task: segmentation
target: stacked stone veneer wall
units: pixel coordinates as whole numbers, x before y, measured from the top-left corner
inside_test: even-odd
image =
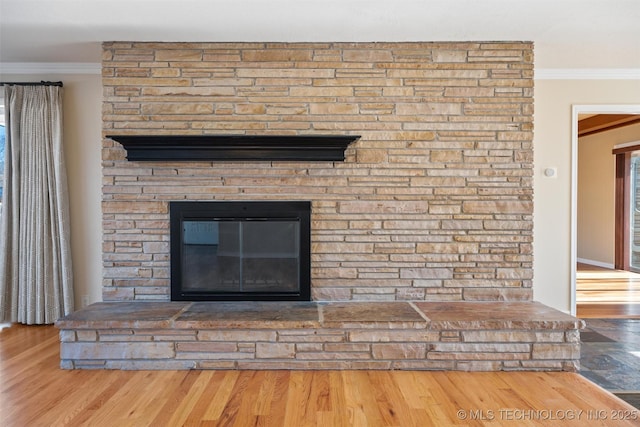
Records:
[[[105,300],[169,300],[169,200],[312,200],[312,295],[315,300],[527,300],[531,298],[532,260],[532,172],[533,52],[531,43],[321,43],[295,44],[231,43],[104,43],[103,47],[103,134],[339,134],[362,135],[346,152],[346,162],[127,162],[122,146],[103,137],[103,296]]]

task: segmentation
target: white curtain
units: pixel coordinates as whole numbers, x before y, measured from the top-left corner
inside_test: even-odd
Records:
[[[62,88],[54,85],[4,85],[6,132],[4,186],[2,209],[0,216],[0,320],[28,324],[51,324],[61,317],[73,311],[73,289],[70,244],[70,230],[66,174],[63,159],[62,134]]]

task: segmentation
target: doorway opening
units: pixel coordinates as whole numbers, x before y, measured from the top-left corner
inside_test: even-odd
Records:
[[[612,317],[629,315],[629,298],[640,298],[640,276],[634,277],[630,267],[633,261],[640,267],[640,203],[638,203],[638,239],[633,232],[635,216],[634,211],[636,204],[632,201],[636,190],[640,188],[631,177],[632,167],[639,166],[632,171],[640,173],[640,158],[632,155],[632,149],[626,157],[626,176],[616,177],[616,166],[622,157],[613,154],[614,147],[640,139],[633,136],[635,132],[640,132],[640,105],[609,106],[585,105],[573,107],[572,152],[572,184],[571,223],[572,229],[571,252],[571,294],[572,314],[582,316],[584,309],[589,307],[598,309],[598,317],[607,317],[606,312],[610,312]],[[616,209],[616,195],[621,191],[626,191],[625,204]],[[625,227],[616,224],[623,224],[619,218],[623,213],[626,218]],[[623,188],[614,184],[624,179],[627,185]],[[626,242],[623,246],[616,236],[625,238]],[[633,310],[640,309],[640,305],[634,305]],[[621,267],[623,258],[626,272]],[[633,250],[636,242],[638,251]]]

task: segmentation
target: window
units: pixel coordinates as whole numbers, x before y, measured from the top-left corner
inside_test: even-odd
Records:
[[[2,205],[4,178],[3,174],[4,174],[5,148],[5,128],[4,103],[2,98],[0,96],[0,206]]]
[[[0,95],[0,207],[2,204],[3,191],[4,181],[4,175],[5,147],[5,127],[4,100]]]

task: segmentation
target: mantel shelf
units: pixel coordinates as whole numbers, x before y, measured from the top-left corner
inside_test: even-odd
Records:
[[[344,161],[345,157],[344,153],[349,144],[361,137],[357,135],[106,135],[121,144],[127,150],[127,160],[132,161],[318,161]]]

